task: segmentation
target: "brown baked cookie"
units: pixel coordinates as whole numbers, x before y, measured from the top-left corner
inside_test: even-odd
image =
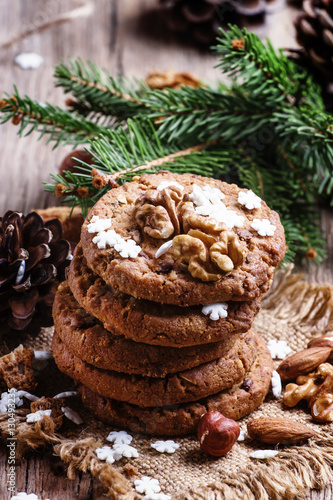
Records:
[[[140,433],[161,436],[180,436],[196,432],[199,420],[203,413],[211,411],[219,411],[229,418],[238,420],[251,412],[262,404],[269,390],[273,367],[272,358],[262,340],[258,339],[259,346],[257,358],[250,370],[246,375],[243,382],[229,389],[195,402],[164,407],[144,408],[100,396],[87,387],[80,384],[79,388],[84,406],[98,419],[117,427]]]
[[[164,171],[157,174],[145,175],[110,191],[99,200],[90,212],[82,228],[81,239],[84,254],[91,269],[113,287],[135,297],[182,306],[205,304],[234,300],[238,301],[251,300],[259,296],[270,287],[274,269],[283,258],[286,248],[283,228],[277,213],[269,209],[265,202],[256,197],[248,191],[218,180],[189,174],[179,175]],[[166,183],[177,184],[165,187]]]
[[[55,331],[70,350],[83,360],[99,368],[152,377],[163,377],[169,373],[173,373],[192,368],[208,361],[222,357],[232,348],[236,341],[251,343],[251,336],[246,333],[226,336],[223,341],[197,346],[178,348],[151,345],[135,342],[122,336],[115,335],[104,329],[101,323],[81,308],[74,298],[67,283],[63,282],[60,286],[55,297],[53,308]]]
[[[251,328],[254,319],[260,308],[260,299],[244,302],[228,302],[227,317],[213,320],[202,312],[202,306],[179,307],[135,298],[110,287],[88,267],[79,244],[70,266],[68,280],[71,289],[76,299],[83,308],[102,322],[105,328],[115,334],[121,334],[136,341],[157,345],[179,347],[203,344],[219,341],[231,334],[245,332]]]
[[[52,346],[54,358],[59,369],[74,380],[87,386],[92,390],[103,396],[145,407],[150,406],[165,405],[193,401],[233,386],[243,380],[245,374],[250,368],[256,356],[257,346],[257,335],[252,331],[250,342],[237,341],[225,357],[202,364],[194,368],[186,370],[160,378],[146,377],[138,375],[133,375],[97,368],[83,361],[71,352],[56,333],[53,337]]]

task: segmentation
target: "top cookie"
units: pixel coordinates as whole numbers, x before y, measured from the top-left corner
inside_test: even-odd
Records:
[[[265,202],[249,191],[221,181],[192,174],[175,174],[164,171],[157,174],[145,174],[122,186],[111,190],[99,200],[90,212],[82,228],[81,237],[83,251],[89,266],[109,284],[127,294],[157,302],[183,306],[213,303],[223,301],[251,300],[268,290],[271,283],[274,269],[283,258],[286,248],[283,228],[277,213],[269,209]]]

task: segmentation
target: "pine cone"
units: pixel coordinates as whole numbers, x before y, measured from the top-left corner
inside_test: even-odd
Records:
[[[333,81],[333,0],[303,0],[303,9],[304,13],[296,20],[295,25],[297,33],[297,41],[303,47],[307,57],[315,68],[319,69],[322,74],[325,75],[325,79],[331,82]]]
[[[184,35],[192,35],[195,40],[201,44],[208,45],[214,42],[219,33],[218,27],[227,27],[228,23],[236,24],[242,27],[251,27],[263,23],[265,19],[265,14],[274,10],[284,4],[284,0],[273,0],[269,1],[263,0],[159,0],[164,8],[163,15],[168,28],[171,30]]]
[[[60,221],[56,219],[43,223],[43,219],[36,213],[32,212],[26,216],[16,212],[8,211],[0,220],[0,333],[7,333],[10,329],[22,331],[26,329],[33,319],[40,325],[50,324],[52,304],[59,283],[64,279],[65,269],[69,262],[71,254],[70,245],[68,241],[62,239],[62,229]]]

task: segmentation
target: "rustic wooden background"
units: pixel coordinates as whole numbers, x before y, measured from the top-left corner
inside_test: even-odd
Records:
[[[159,0],[97,0],[93,1],[53,0],[1,0],[0,19],[0,99],[4,92],[11,93],[14,82],[19,90],[43,102],[47,101],[63,106],[65,98],[61,91],[53,87],[53,69],[55,64],[63,58],[80,56],[85,60],[90,59],[113,73],[143,78],[154,69],[172,69],[182,71],[189,71],[212,84],[220,78],[218,70],[214,69],[215,57],[204,51],[188,46],[181,45],[174,36],[166,32],[156,15]],[[42,182],[49,180],[49,174],[56,171],[61,159],[68,150],[52,151],[52,145],[45,145],[44,138],[38,143],[36,135],[21,139],[17,139],[15,126],[10,123],[0,128],[0,214],[10,209],[27,213],[33,208],[44,208],[55,204],[54,196],[44,192]],[[64,471],[55,458],[41,452],[26,459],[17,470],[17,490],[37,494],[41,500],[101,499],[99,486],[88,475],[78,476],[74,482],[66,479]],[[297,11],[290,7],[286,8],[268,16],[266,24],[260,31],[263,36],[269,37],[276,46],[292,48],[296,47],[293,24]],[[322,227],[326,233],[329,245],[329,258],[319,267],[311,267],[305,270],[308,280],[333,283],[333,250],[332,210],[322,209],[320,213]],[[14,57],[23,52],[36,52],[44,58],[43,66],[34,70],[24,70],[14,64]],[[0,500],[10,498],[6,492],[6,454],[0,449]],[[333,486],[329,485],[323,492],[310,492],[306,499],[333,499]]]

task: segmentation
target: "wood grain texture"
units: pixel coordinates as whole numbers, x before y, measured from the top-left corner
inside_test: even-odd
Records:
[[[0,19],[0,96],[5,91],[10,93],[14,82],[21,92],[50,103],[63,105],[65,98],[61,91],[53,86],[53,70],[55,63],[69,56],[92,60],[98,65],[105,67],[114,74],[122,74],[143,78],[154,69],[172,69],[182,71],[188,71],[213,84],[220,78],[219,71],[213,68],[216,60],[213,55],[189,46],[181,45],[174,36],[165,32],[160,20],[156,16],[157,0],[92,0],[93,12],[89,17],[78,17],[68,22],[62,22],[52,25],[53,19],[82,5],[83,1],[65,0],[1,0]],[[35,135],[22,139],[17,139],[15,127],[10,123],[0,127],[1,156],[0,161],[0,213],[10,209],[26,213],[33,208],[41,208],[56,204],[54,197],[44,192],[42,181],[49,181],[49,173],[57,171],[57,166],[68,149],[52,151],[52,145],[46,145],[46,139],[37,142]],[[63,500],[80,500],[103,499],[99,485],[87,474],[83,476],[78,475],[74,481],[68,480],[59,461],[46,450],[30,456],[17,467],[17,490],[37,494],[40,499]],[[274,44],[281,47],[295,47],[293,20],[297,14],[296,10],[289,7],[268,17],[266,25],[261,31],[261,35],[270,37]],[[319,268],[311,267],[305,270],[310,281],[327,282],[333,283],[333,247],[332,210],[321,210],[321,221],[329,242],[329,258]],[[14,64],[14,57],[21,52],[36,52],[44,57],[44,64],[37,70],[23,70]],[[0,500],[10,498],[6,490],[7,469],[5,453],[3,447],[0,451]],[[333,485],[320,492],[313,491],[306,496],[307,500],[325,500],[333,498]],[[33,33],[19,40],[19,35],[30,29]],[[14,42],[4,48],[4,44],[10,40]],[[40,29],[43,24],[49,24],[45,29]]]

